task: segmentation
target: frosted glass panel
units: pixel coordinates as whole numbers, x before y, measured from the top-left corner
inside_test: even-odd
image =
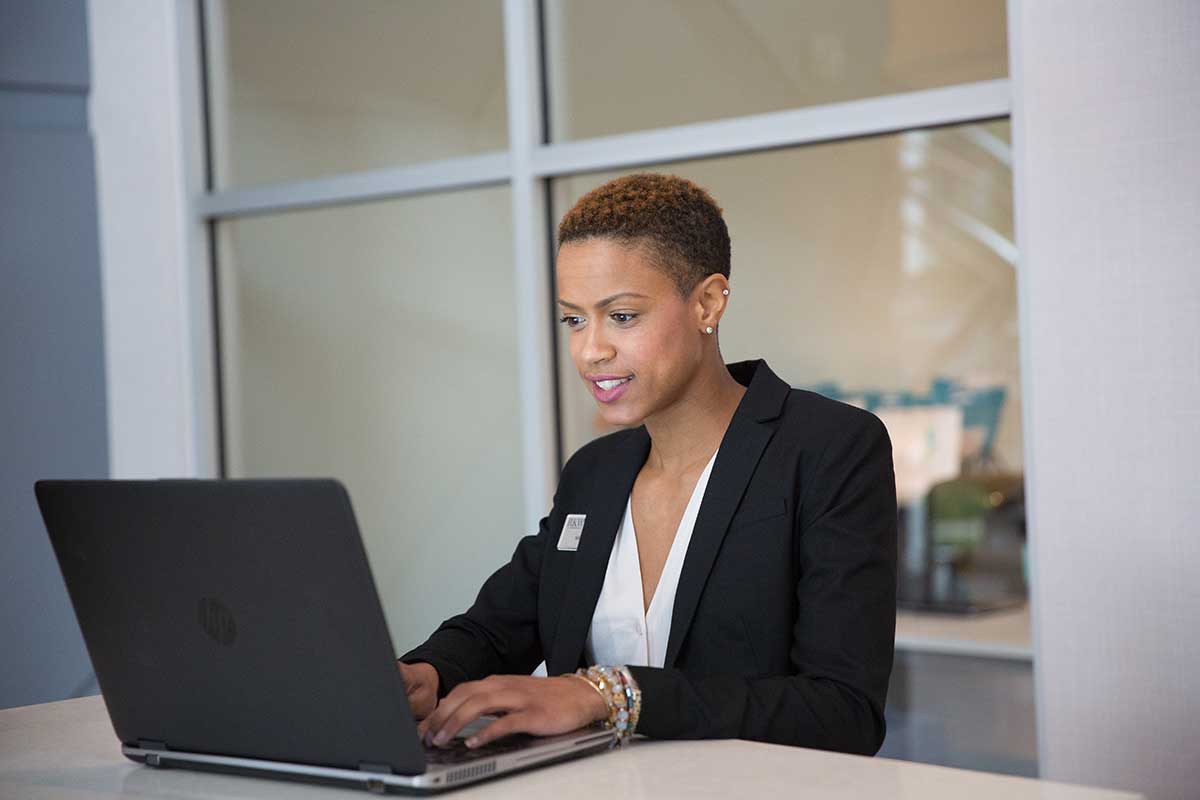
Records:
[[[547,0],[544,4],[552,139],[562,141],[814,105],[1005,77],[1007,72],[1005,0],[687,0]]]
[[[509,189],[493,188],[223,222],[219,226],[222,349],[228,470],[231,477],[333,476],[349,488],[398,650],[418,644],[446,617],[468,607],[486,576],[509,558],[523,528],[516,345]]]
[[[506,93],[501,0],[438,0],[434,2],[398,2],[394,0],[208,0],[205,5],[210,126],[214,175],[218,188],[283,181],[506,149],[507,145]]]
[[[996,121],[807,147],[663,166],[650,169],[682,175],[706,187],[723,208],[732,239],[731,302],[721,327],[720,344],[726,362],[763,356],[779,375],[797,387],[814,388],[871,408],[928,400],[942,390],[957,395],[1003,390],[997,417],[992,423],[966,415],[962,446],[968,456],[988,445],[992,467],[1020,471],[1023,463],[1009,132],[1008,121]],[[566,337],[559,332],[564,454],[606,431],[566,351]],[[623,172],[555,179],[552,191],[559,216],[583,193]]]

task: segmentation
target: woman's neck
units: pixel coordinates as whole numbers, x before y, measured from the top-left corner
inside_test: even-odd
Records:
[[[699,372],[676,403],[644,421],[652,442],[646,465],[649,469],[665,474],[683,474],[706,462],[719,445],[746,389],[734,379],[718,355],[715,361]]]

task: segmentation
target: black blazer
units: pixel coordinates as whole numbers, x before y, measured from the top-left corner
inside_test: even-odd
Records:
[[[884,706],[893,657],[896,604],[897,506],[890,439],[878,417],[808,391],[792,389],[759,360],[728,365],[733,377],[748,388],[727,429],[711,473],[679,579],[663,668],[630,667],[644,695],[637,732],[660,738],[741,738],[866,754],[877,753],[885,735]],[[563,468],[550,514],[541,520],[538,533],[521,539],[510,562],[488,577],[470,610],[444,622],[424,644],[403,655],[402,662],[430,662],[438,671],[442,696],[460,682],[498,673],[527,674],[544,659],[551,676],[583,666],[584,645],[627,498],[649,451],[650,439],[644,426],[607,435],[580,448]],[[557,548],[567,514],[587,515],[577,552]]]

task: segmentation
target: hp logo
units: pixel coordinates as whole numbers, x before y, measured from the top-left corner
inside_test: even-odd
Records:
[[[198,610],[198,619],[201,626],[209,637],[221,644],[227,646],[233,643],[237,635],[237,627],[233,616],[229,609],[214,599],[205,597],[200,599]]]

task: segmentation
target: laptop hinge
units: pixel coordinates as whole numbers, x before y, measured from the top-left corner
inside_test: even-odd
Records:
[[[145,756],[145,764],[152,767],[159,767],[161,764],[160,752],[169,750],[164,742],[153,740],[138,739],[137,744],[138,748],[143,750],[155,752],[147,752]]]
[[[366,772],[389,774],[393,774],[393,770],[389,765],[364,762],[359,762],[358,767],[359,771]]]
[[[380,774],[392,774],[393,771],[389,765],[364,762],[359,762],[358,768],[362,772]],[[366,787],[370,792],[378,794],[385,794],[388,789],[383,779],[375,777],[366,777]]]

